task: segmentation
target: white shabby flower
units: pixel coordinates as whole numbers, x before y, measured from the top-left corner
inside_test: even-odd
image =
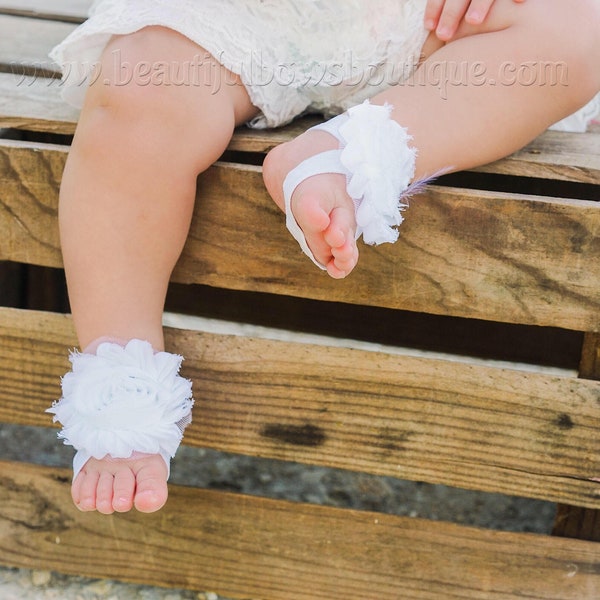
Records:
[[[64,426],[59,436],[86,456],[100,459],[108,454],[116,458],[127,458],[135,451],[173,457],[182,438],[182,430],[189,421],[193,401],[190,381],[177,375],[183,358],[166,352],[155,353],[148,341],[132,340],[124,347],[114,343],[104,343],[99,346],[95,355],[75,352],[71,354],[72,371],[62,378],[63,397],[47,410]]]
[[[366,244],[376,244],[396,241],[399,233],[393,228],[400,225],[403,219],[400,211],[407,207],[401,200],[402,194],[409,186],[415,171],[416,150],[408,145],[411,139],[406,130],[390,117],[391,109],[390,105],[378,106],[365,102],[348,110],[348,118],[339,128],[345,143],[341,153],[341,162],[350,174],[347,186],[348,193],[357,206],[356,216],[358,228]]]

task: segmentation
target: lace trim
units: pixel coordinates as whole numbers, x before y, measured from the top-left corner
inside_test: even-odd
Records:
[[[403,80],[412,73],[427,34],[423,26],[425,0],[403,0],[396,2],[385,0],[346,0],[342,3],[331,0],[102,0],[93,5],[90,18],[51,52],[51,58],[62,67],[65,88],[62,96],[75,106],[81,106],[94,67],[111,35],[128,34],[150,25],[162,25],[178,31],[208,51],[229,70],[240,75],[253,101],[264,113],[252,121],[252,126],[267,127],[282,125],[307,110],[336,114],[386,88]]]

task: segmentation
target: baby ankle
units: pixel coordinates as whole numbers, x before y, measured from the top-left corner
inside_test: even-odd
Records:
[[[102,336],[95,339],[84,347],[82,350],[82,354],[95,354],[98,347],[103,343],[112,343],[117,344],[120,346],[125,347],[128,341],[127,339],[108,336]]]

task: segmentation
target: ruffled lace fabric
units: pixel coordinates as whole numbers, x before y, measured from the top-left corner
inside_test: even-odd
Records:
[[[348,110],[348,118],[338,128],[343,141],[340,160],[348,172],[347,192],[356,205],[357,237],[362,235],[364,242],[370,245],[395,242],[398,237],[397,227],[403,222],[401,211],[407,206],[402,200],[402,194],[409,186],[415,171],[416,150],[408,145],[411,139],[406,130],[390,118],[392,107],[388,105],[378,106],[365,102]]]
[[[177,31],[208,51],[229,70],[240,76],[253,102],[263,112],[248,125],[255,127],[277,127],[306,112],[318,112],[330,116],[338,114],[391,86],[402,82],[413,72],[427,34],[423,24],[426,0],[192,0],[96,0],[90,10],[90,18],[49,54],[63,70],[63,98],[71,104],[81,108],[89,81],[98,76],[97,67],[102,51],[112,36],[132,33],[147,26],[160,25]],[[565,131],[583,131],[600,110],[600,102],[598,98],[585,108],[551,128]]]
[[[338,114],[391,85],[401,82],[412,73],[427,35],[423,23],[426,0],[345,0],[341,2],[337,0],[101,0],[94,3],[88,20],[52,51],[51,58],[62,67],[64,83],[63,97],[71,104],[81,107],[88,82],[98,74],[95,70],[101,54],[112,35],[128,34],[150,25],[160,25],[176,30],[208,51],[229,70],[239,75],[249,92],[252,101],[263,113],[250,124],[256,127],[281,126],[304,112],[321,112],[329,116]]]
[[[62,378],[62,396],[47,412],[54,414],[53,420],[62,424],[59,437],[78,451],[74,460],[74,477],[90,457],[100,459],[107,455],[117,458],[129,458],[133,452],[161,454],[168,466],[180,443],[185,427],[191,422],[192,396],[192,383],[178,374],[182,360],[181,356],[165,352],[156,353],[148,342],[132,339],[125,347],[112,343],[101,343],[95,354],[71,353],[72,370]]]

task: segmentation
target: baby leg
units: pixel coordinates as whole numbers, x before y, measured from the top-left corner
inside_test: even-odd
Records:
[[[597,34],[597,24],[600,20],[600,2],[596,0],[576,0],[568,4],[557,0],[530,0],[520,5],[507,0],[495,0],[486,22],[477,26],[462,23],[454,39],[433,52],[408,82],[376,96],[372,101],[377,103],[388,102],[395,106],[394,118],[409,128],[418,151],[416,178],[451,166],[454,171],[470,168],[502,158],[524,146],[551,125],[586,104],[600,89],[600,38]]]
[[[230,140],[234,127],[256,114],[241,83],[194,43],[172,30],[151,26],[131,35],[113,38],[103,53],[101,74],[88,91],[62,181],[59,214],[62,247],[73,317],[81,348],[93,353],[102,339],[123,343],[135,338],[149,341],[156,351],[163,350],[162,319],[163,306],[169,277],[185,241],[194,205],[196,177],[219,157]],[[90,459],[75,479],[72,492],[75,503],[81,509],[107,513],[135,508],[148,512],[160,508],[167,499],[166,466],[160,455],[137,455],[127,459]],[[160,68],[160,79],[149,78],[153,65]],[[183,83],[183,69],[195,69]]]
[[[420,179],[441,171],[462,170],[493,161],[516,151],[552,124],[581,107],[600,89],[600,44],[595,25],[600,20],[600,7],[597,0],[579,0],[572,4],[558,0],[529,0],[521,5],[508,0],[496,0],[486,21],[481,25],[462,24],[454,39],[445,44],[431,35],[423,49],[425,58],[410,80],[373,97],[372,104],[393,104],[392,118],[408,130],[418,151],[414,179]],[[337,175],[323,174],[307,179],[296,188],[291,201],[291,208],[317,260],[335,277],[346,276],[356,264],[357,253],[354,237],[353,206],[344,189],[344,181]],[[319,131],[310,131],[272,150],[264,164],[265,183],[275,202],[284,210],[282,183],[289,171],[312,154],[337,147],[337,140]]]

